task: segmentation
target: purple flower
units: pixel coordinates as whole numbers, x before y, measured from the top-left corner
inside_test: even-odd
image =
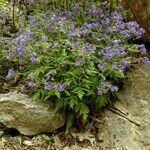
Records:
[[[12,59],[14,55],[12,52],[10,52],[7,57],[8,60]]]
[[[100,80],[100,87],[98,89],[97,94],[100,96],[107,93],[109,89],[109,87],[108,83],[104,80],[102,80],[104,79]]]
[[[57,90],[61,92],[65,91],[66,85],[64,84],[60,85],[58,85],[57,89],[59,89]]]
[[[32,64],[35,64],[36,62],[36,56],[33,54],[32,53],[31,60]]]
[[[124,70],[130,66],[130,63],[126,61],[123,60],[121,64],[121,70]]]
[[[130,38],[131,37],[131,33],[128,31],[124,30],[121,32],[126,38]]]
[[[104,62],[100,63],[102,64],[98,64],[98,66],[97,66],[100,71],[103,71],[105,69],[106,63]]]
[[[29,16],[28,19],[29,19],[30,27],[33,28],[37,26],[38,24],[37,18],[32,16]]]
[[[77,16],[80,16],[80,11],[81,11],[79,3],[77,3],[73,5],[73,10]]]
[[[19,55],[23,55],[23,51],[25,47],[22,43],[17,49],[18,56]]]
[[[54,85],[51,83],[46,82],[45,84],[44,82],[44,89],[46,90],[50,90],[54,89]]]
[[[58,41],[54,41],[53,46],[53,48],[55,48],[59,46],[59,42]]]
[[[111,14],[113,20],[118,23],[118,22],[123,21],[123,17],[122,14],[115,12]]]
[[[95,5],[91,5],[89,8],[89,13],[92,13],[93,14],[97,12],[97,9]]]
[[[31,82],[28,82],[28,86],[33,89],[34,88],[36,88],[37,87],[35,83]]]
[[[93,23],[95,22],[91,23],[85,23],[85,27],[92,29],[94,29],[94,30],[98,28],[99,26],[99,24],[97,22]]]
[[[142,54],[146,54],[147,52],[147,51],[144,44],[140,45],[140,50]]]
[[[13,69],[11,69],[8,71],[7,78],[11,80],[12,79],[15,77],[15,73]]]
[[[62,17],[61,20],[65,20],[71,17],[72,16],[71,12],[68,12],[66,11],[62,13]]]
[[[147,57],[142,57],[144,58],[140,61],[144,64],[145,64],[149,62],[149,58]]]
[[[145,30],[141,28],[140,28],[139,24],[135,21],[131,21],[127,23],[126,24],[127,29],[132,33],[130,34],[132,34],[137,38],[135,39],[139,39],[142,35],[144,32],[145,34]]]
[[[71,37],[74,37],[75,35],[75,31],[71,30],[69,33],[70,38]]]
[[[102,89],[98,89],[97,94],[100,96],[104,94],[104,91]]]
[[[31,5],[34,3],[34,0],[27,0],[28,4]]]
[[[83,37],[87,32],[88,30],[84,28],[83,27],[80,31],[80,33]]]
[[[118,86],[113,86],[113,84],[110,88],[110,91],[113,92],[119,91],[117,90],[119,89]]]
[[[83,51],[95,51],[96,49],[96,45],[91,45],[93,44],[86,43],[85,48],[84,46]]]
[[[47,40],[47,36],[43,35],[45,36],[42,36],[42,40],[41,38],[42,42],[45,42]]]
[[[32,31],[31,31],[29,28],[28,33],[29,38],[30,38],[34,39],[34,35]]]
[[[50,22],[52,22],[50,23],[54,25],[56,22],[58,18],[59,17],[55,14],[54,13],[51,17]]]
[[[117,27],[121,30],[125,29],[125,23],[120,21],[117,23]]]
[[[97,92],[98,95],[100,96],[106,94],[108,92],[108,88],[104,87],[100,87]]]
[[[84,64],[85,64],[85,60],[81,59],[78,59],[75,63],[76,66],[80,66]]]
[[[108,46],[105,50],[105,55],[106,59],[110,59],[113,58],[114,54],[114,51],[109,47]]]

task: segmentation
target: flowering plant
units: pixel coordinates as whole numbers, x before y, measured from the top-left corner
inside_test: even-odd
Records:
[[[19,66],[15,68],[11,68],[8,72],[7,78],[12,80],[15,77],[16,71],[23,76],[23,78],[32,91],[35,99],[52,100],[55,104],[57,110],[65,109],[68,114],[71,112],[82,117],[83,121],[87,119],[89,112],[92,107],[102,107],[109,103],[109,99],[118,89],[118,83],[124,76],[124,71],[130,66],[132,54],[141,52],[144,55],[146,50],[144,45],[139,46],[135,44],[128,44],[128,40],[131,38],[137,39],[141,37],[144,31],[135,21],[126,22],[122,14],[123,10],[120,6],[116,7],[112,12],[109,8],[109,3],[106,1],[96,5],[90,3],[83,7],[81,3],[73,4],[71,8],[68,10],[43,11],[28,17],[29,22],[22,25],[13,41],[13,45],[7,55],[7,60],[11,62],[12,61]],[[144,56],[144,62],[149,60]]]

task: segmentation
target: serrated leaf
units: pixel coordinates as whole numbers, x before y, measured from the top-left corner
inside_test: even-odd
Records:
[[[54,90],[56,91],[54,92],[56,96],[60,99],[60,92],[58,90]]]
[[[68,96],[70,96],[70,93],[67,91],[65,91],[65,94]]]
[[[70,109],[71,107],[73,109],[75,105],[77,105],[78,102],[77,101],[73,96],[69,102]]]
[[[82,115],[83,120],[86,121],[86,120],[88,116],[89,110],[88,106],[84,103],[81,103],[80,105],[80,109],[79,114]]]
[[[38,100],[40,97],[40,92],[36,92],[32,97],[33,100]]]
[[[81,90],[79,90],[78,89],[77,94],[80,99],[82,99],[82,97],[83,97],[85,93]]]

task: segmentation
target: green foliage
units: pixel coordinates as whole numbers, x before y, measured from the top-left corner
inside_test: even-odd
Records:
[[[8,5],[8,0],[1,0],[0,3],[0,9],[6,9]]]

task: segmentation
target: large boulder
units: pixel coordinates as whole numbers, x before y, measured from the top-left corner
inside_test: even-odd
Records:
[[[57,129],[58,128],[63,126],[65,121],[64,115],[62,114],[54,113],[54,111],[53,106],[49,103],[51,102],[45,102],[45,103],[37,101],[34,101],[23,94],[15,92],[11,92],[11,93],[4,94],[0,94],[0,123],[1,123],[8,128],[13,128],[18,130],[21,134],[28,135],[35,135],[41,133],[47,133]]]
[[[127,72],[125,82],[124,80],[124,85],[122,90],[117,94],[120,101],[118,101],[113,105],[115,106],[105,110],[105,113],[103,113],[102,121],[105,123],[102,126],[99,135],[100,140],[104,142],[100,144],[103,149],[112,150],[146,150],[150,150],[150,62],[149,64],[141,65],[136,65],[135,68]]]

